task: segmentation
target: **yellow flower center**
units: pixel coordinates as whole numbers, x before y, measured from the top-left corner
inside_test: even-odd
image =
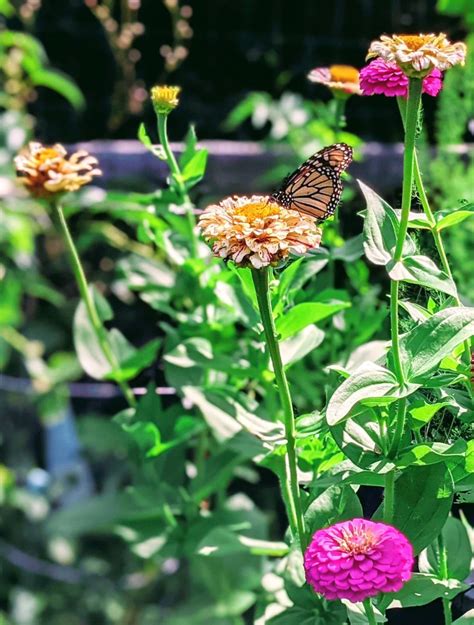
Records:
[[[63,156],[55,149],[53,148],[43,148],[36,156],[37,160],[42,164],[49,160],[58,158]]]
[[[364,554],[377,543],[377,538],[369,531],[366,530],[362,533],[353,534],[355,533],[344,532],[344,535],[339,542],[341,550],[352,555]]]
[[[269,201],[267,202],[252,202],[235,208],[235,215],[244,216],[250,221],[257,219],[279,214],[281,212],[281,208],[277,203]]]
[[[432,39],[432,37],[428,35],[399,35],[399,37],[411,51],[416,51],[418,50]]]
[[[359,71],[355,67],[346,65],[333,65],[329,68],[331,76],[331,80],[335,82],[350,83],[357,83],[359,80]]]

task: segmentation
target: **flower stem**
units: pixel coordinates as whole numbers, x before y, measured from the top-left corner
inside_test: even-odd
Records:
[[[385,476],[384,499],[383,504],[383,518],[384,522],[388,524],[392,523],[393,519],[394,511],[394,495],[395,475],[395,471],[393,470],[386,473]]]
[[[267,267],[260,269],[251,269],[259,308],[262,320],[267,347],[272,362],[284,417],[285,432],[287,443],[287,453],[285,458],[286,472],[286,478],[283,490],[286,495],[288,516],[292,532],[298,536],[302,552],[307,547],[305,528],[297,472],[296,443],[296,431],[293,407],[288,383],[283,365],[273,317],[269,285],[269,269]]]
[[[71,261],[71,265],[81,297],[86,308],[89,318],[94,330],[103,353],[112,370],[119,369],[119,364],[109,342],[107,334],[99,315],[89,287],[81,261],[66,221],[61,205],[56,201],[52,201],[52,208],[56,217],[69,253]],[[125,381],[119,381],[118,384],[130,406],[135,408],[136,400],[132,390]]]
[[[369,598],[363,601],[364,608],[368,621],[369,625],[377,625],[377,623],[373,607],[372,602],[370,598]]]
[[[447,552],[442,531],[438,537],[438,551],[439,571],[439,575],[440,579],[445,580],[449,579],[448,567]],[[449,599],[443,598],[442,600],[445,623],[445,625],[452,625],[452,618],[451,607]]]
[[[407,233],[411,205],[414,170],[414,166],[416,131],[422,91],[422,80],[417,78],[409,78],[408,102],[406,107],[402,196],[400,223],[399,227],[394,255],[395,264],[402,259],[404,245]],[[406,380],[400,353],[399,332],[399,282],[392,279],[390,293],[390,311],[392,350],[395,372],[399,386],[404,387]],[[389,453],[391,457],[396,456],[405,424],[406,400],[400,400],[398,408],[395,433]]]
[[[165,154],[169,168],[179,196],[184,205],[186,213],[190,235],[191,252],[195,259],[197,256],[197,241],[195,232],[196,222],[195,216],[193,211],[193,207],[185,186],[180,168],[172,151],[169,142],[167,130],[167,124],[168,114],[158,113],[157,116],[159,138]]]
[[[442,267],[444,271],[452,281],[453,276],[440,232],[437,228],[437,223],[429,202],[423,182],[421,171],[420,169],[418,155],[415,148],[414,157],[414,180],[418,192],[421,205],[428,221],[430,231],[440,258]],[[397,100],[403,125],[405,126],[406,120],[406,103],[404,99],[400,97]],[[470,342],[467,338],[463,343],[464,347],[464,357],[467,364],[470,364],[471,353]],[[466,385],[470,394],[472,394],[472,386],[469,379]],[[455,298],[457,306],[462,306],[462,302],[457,294]]]

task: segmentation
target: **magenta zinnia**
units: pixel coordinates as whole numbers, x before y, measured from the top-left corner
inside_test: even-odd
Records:
[[[270,197],[254,195],[250,197],[230,197],[223,200],[218,204],[208,206],[199,217],[199,226],[206,241],[212,244],[214,254],[225,260],[231,260],[238,265],[253,267],[257,269],[270,265],[275,265],[287,257],[290,253],[301,254],[319,246],[321,238],[321,230],[316,225],[314,220],[294,210],[284,208]]]
[[[359,602],[383,592],[398,592],[411,577],[414,558],[413,549],[409,541],[400,531],[386,524],[359,518],[339,523],[325,529],[318,530],[314,535],[310,544],[305,553],[304,564],[308,583],[319,593],[329,600],[348,599],[353,602]]]
[[[408,93],[408,85],[409,79],[396,63],[391,63],[387,62],[381,58],[377,58],[372,61],[360,71],[360,84],[363,95],[384,95],[390,97],[400,96],[407,97]],[[424,93],[436,97],[441,90],[442,86],[442,72],[435,67],[430,74],[423,79],[422,88]]]

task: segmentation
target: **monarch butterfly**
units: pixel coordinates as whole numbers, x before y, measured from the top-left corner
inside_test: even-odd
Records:
[[[336,143],[321,150],[307,160],[283,181],[281,187],[270,197],[282,206],[289,209],[293,209],[310,216],[321,222],[333,214],[340,200],[342,189],[340,174],[347,169],[352,160],[352,148],[343,143]]]

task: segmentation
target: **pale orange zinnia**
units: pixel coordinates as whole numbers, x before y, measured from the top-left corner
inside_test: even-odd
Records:
[[[313,69],[308,75],[308,79],[312,82],[321,84],[327,87],[333,92],[335,96],[347,97],[354,94],[361,95],[361,91],[359,81],[359,71],[355,67],[347,65],[332,65],[328,67],[318,67]]]
[[[230,197],[223,200],[218,204],[210,205],[204,210],[199,219],[199,226],[206,241],[212,244],[214,254],[223,259],[232,261],[240,266],[250,266],[258,269],[279,263],[291,253],[302,254],[319,246],[321,239],[321,230],[311,218],[289,209],[283,207],[268,196],[254,195],[250,197]]]
[[[444,33],[436,34],[430,34],[381,36],[380,39],[371,43],[367,58],[380,57],[386,61],[396,63],[407,75],[421,78],[427,75],[435,68],[444,71],[456,65],[464,65],[466,56],[466,45],[462,42],[451,43]]]
[[[48,198],[54,195],[76,190],[92,181],[93,177],[102,173],[97,167],[98,163],[96,158],[88,154],[85,150],[81,150],[68,156],[64,147],[58,143],[50,147],[45,146],[38,142],[30,142],[28,146],[14,159],[17,175],[20,181],[34,197],[43,198]]]

